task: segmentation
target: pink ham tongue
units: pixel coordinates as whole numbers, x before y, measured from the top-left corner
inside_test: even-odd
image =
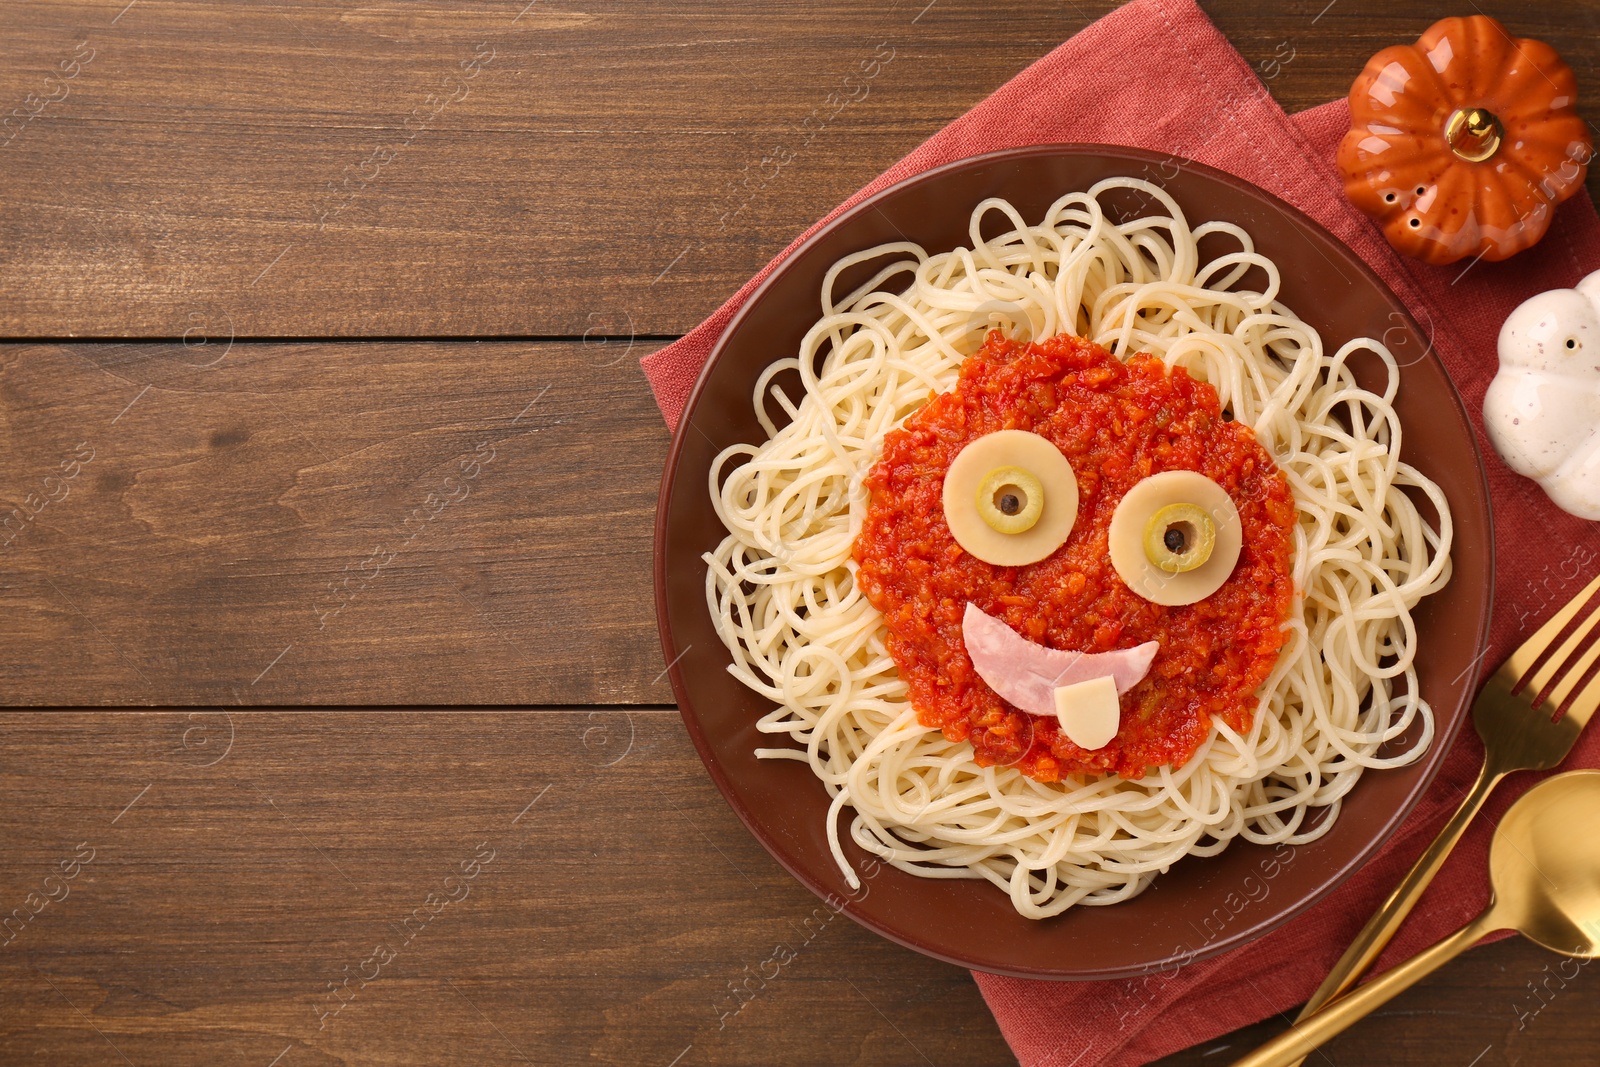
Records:
[[[978,674],[997,694],[1020,710],[1039,715],[1055,716],[1054,689],[1100,677],[1111,677],[1120,696],[1145,677],[1158,650],[1159,642],[1148,642],[1132,648],[1096,653],[1048,649],[1019,635],[1007,625],[968,602],[963,621],[963,634],[966,648]]]

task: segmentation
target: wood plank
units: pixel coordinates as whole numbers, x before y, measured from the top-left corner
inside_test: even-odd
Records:
[[[0,916],[15,916],[0,938],[0,1062],[209,1064],[214,1062],[297,1063],[671,1064],[996,1064],[1010,1058],[968,975],[895,946],[846,921],[815,922],[816,901],[765,854],[714,791],[673,711],[442,712],[365,709],[327,712],[61,712],[0,715],[0,838],[8,843],[0,878]],[[1473,951],[1328,1047],[1333,1063],[1411,1065],[1588,1062],[1600,1034],[1594,975],[1517,940]],[[1268,1022],[1162,1061],[1169,1067],[1226,1062],[1282,1026]],[[784,967],[762,966],[781,944],[796,955]],[[728,988],[758,974],[741,1003]]]
[[[834,1064],[1000,1063],[1007,1050],[966,972],[908,952],[836,917],[765,855],[710,785],[674,712],[589,712],[560,713],[177,713],[8,715],[0,718],[0,835],[7,843],[0,902],[27,915],[0,954],[0,1062],[135,1063],[279,1063],[509,1064],[782,1062],[787,1056]],[[72,880],[61,880],[60,860],[91,853]],[[784,966],[762,965],[781,944],[795,954]],[[31,915],[30,892],[57,896]],[[757,975],[740,1001],[728,989]],[[208,730],[211,747],[183,741]]]
[[[423,12],[401,3],[234,3],[221,0],[107,0],[101,3],[9,5],[0,17],[0,103],[59,95],[0,149],[0,336],[180,336],[197,327],[244,337],[679,334],[700,320],[810,222],[1049,49],[1114,5],[1106,0],[1059,5],[963,0],[900,5],[739,3],[686,9],[668,3],[524,6],[523,0],[481,0]],[[1207,9],[1291,111],[1342,95],[1368,55],[1459,9],[1439,0],[1399,8],[1376,0],[1305,0],[1269,16],[1250,0],[1207,0]],[[1588,86],[1600,76],[1592,24],[1559,8],[1486,0],[1481,8],[1558,47]],[[63,63],[81,72],[69,80],[46,80]],[[1592,94],[1580,101],[1591,119],[1600,114]]]
[[[220,339],[209,345],[20,345],[0,347],[0,524],[0,700],[14,704],[662,703],[671,700],[655,633],[650,565],[655,494],[668,438],[636,364],[638,345],[473,343],[228,345]]]
[[[143,0],[111,24],[125,0],[77,7],[46,5],[11,14],[0,64],[0,101],[61,91],[43,79],[86,38],[94,57],[7,147],[0,190],[0,335],[181,335],[192,313],[228,319],[239,336],[579,335],[599,324],[632,321],[640,333],[684,332],[805,224],[1073,31],[1088,15],[1045,5],[944,0],[918,20],[922,2],[896,11],[838,1],[790,6],[748,2],[687,11],[666,3],[566,8],[511,0],[481,0],[420,13],[406,3],[207,3]],[[783,167],[770,161],[774,147],[806,157]]]

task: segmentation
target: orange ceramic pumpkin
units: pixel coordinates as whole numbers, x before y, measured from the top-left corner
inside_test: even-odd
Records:
[[[1582,187],[1592,148],[1585,123],[1575,111],[1576,78],[1552,47],[1532,39],[1513,39],[1497,21],[1484,15],[1438,21],[1413,45],[1388,47],[1370,60],[1350,90],[1351,129],[1337,152],[1349,199],[1378,223],[1393,246],[1404,253],[1438,265],[1471,256],[1499,261],[1536,243],[1549,227],[1555,205]]]

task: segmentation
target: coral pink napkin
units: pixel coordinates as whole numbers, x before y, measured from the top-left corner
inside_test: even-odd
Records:
[[[1290,117],[1279,108],[1257,76],[1190,0],[1137,0],[1084,29],[908,155],[830,215],[901,179],[956,159],[1010,146],[1059,141],[1106,142],[1177,153],[1234,173],[1280,196],[1315,218],[1374,267],[1428,330],[1475,420],[1495,367],[1498,326],[1519,302],[1544,289],[1570,285],[1600,265],[1600,222],[1587,195],[1563,204],[1544,242],[1506,263],[1431,267],[1396,256],[1373,225],[1347,203],[1332,165],[1334,148],[1347,127],[1348,110],[1342,99]],[[1229,954],[1140,979],[1087,983],[1052,983],[974,975],[1023,1067],[1140,1064],[1294,1007],[1308,998],[1347,944],[1456,807],[1481,763],[1481,745],[1469,725],[1457,741],[1434,787],[1391,844],[1335,893],[1289,925]],[[1496,610],[1485,674],[1600,567],[1600,524],[1580,522],[1554,508],[1536,485],[1511,473],[1495,456],[1477,426],[1489,467],[1495,522]],[[1507,805],[1537,778],[1522,773],[1503,785],[1455,853],[1380,964],[1385,966],[1415,953],[1471,918],[1489,899],[1485,868],[1491,829]],[[643,360],[663,416],[675,426],[700,367],[731,317],[758,283],[807,235],[801,236],[692,333]],[[1600,733],[1590,730],[1568,762],[1568,767],[1600,765]],[[1137,57],[1136,63],[1105,63],[1105,56]]]

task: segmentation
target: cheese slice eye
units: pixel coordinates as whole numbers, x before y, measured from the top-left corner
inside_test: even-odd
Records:
[[[1048,557],[1065,542],[1076,520],[1078,507],[1077,480],[1070,463],[1053,442],[1037,434],[1019,430],[1002,430],[973,440],[956,456],[944,478],[943,508],[951,533],[964,551],[994,566],[1023,566]]]
[[[1154,603],[1170,606],[1192,604],[1215,593],[1231,575],[1242,548],[1242,528],[1237,508],[1226,490],[1212,480],[1194,471],[1169,471],[1147,477],[1129,490],[1115,508],[1109,530],[1109,552],[1114,569],[1131,590]]]

